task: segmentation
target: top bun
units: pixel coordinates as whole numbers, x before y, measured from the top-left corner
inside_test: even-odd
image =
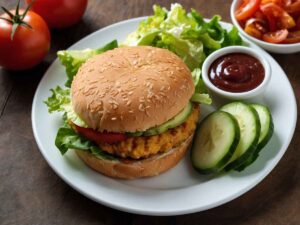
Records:
[[[152,127],[162,124],[176,115],[187,105],[194,91],[194,86],[191,73],[183,61],[176,55],[168,50],[146,46],[140,46],[136,47],[129,47],[117,48],[95,56],[82,65],[72,83],[71,90],[71,97],[74,110],[86,123],[89,127],[99,131],[118,132],[128,132],[143,131]]]

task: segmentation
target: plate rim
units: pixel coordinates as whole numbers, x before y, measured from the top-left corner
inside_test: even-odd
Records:
[[[143,215],[163,216],[180,215],[191,213],[198,212],[206,210],[222,205],[231,201],[239,197],[250,190],[257,185],[264,179],[268,176],[282,158],[289,146],[294,135],[297,122],[297,105],[295,93],[289,80],[286,74],[278,62],[274,60],[272,56],[260,47],[248,40],[244,38],[242,39],[247,43],[249,43],[264,52],[269,57],[275,61],[275,62],[280,68],[284,75],[284,79],[287,79],[287,82],[293,94],[293,99],[290,100],[293,102],[294,108],[294,115],[292,119],[293,126],[289,135],[288,133],[288,141],[286,141],[282,147],[283,150],[277,153],[277,158],[273,164],[273,165],[268,168],[262,176],[257,179],[250,185],[246,188],[239,191],[227,198],[223,198],[222,200],[209,204],[204,207],[203,206],[191,208],[187,208],[180,210],[158,211],[160,210],[148,210],[137,208],[121,206],[116,203],[112,203],[103,199],[96,198],[95,196],[81,189],[72,183],[70,179],[61,172],[54,167],[46,155],[46,151],[42,150],[42,144],[37,132],[37,126],[35,118],[35,109],[37,104],[38,92],[43,81],[47,72],[54,67],[58,60],[58,57],[54,60],[45,72],[36,89],[32,103],[31,115],[33,135],[38,146],[39,150],[48,164],[57,175],[65,182],[74,189],[86,197],[96,202],[112,208],[127,212]],[[147,16],[143,16],[120,21],[115,23],[99,29],[77,41],[68,48],[66,49],[72,49],[77,43],[96,35],[100,32],[103,32],[116,26],[118,26],[132,22],[140,21],[147,18]],[[230,23],[221,21],[222,24],[233,25]]]

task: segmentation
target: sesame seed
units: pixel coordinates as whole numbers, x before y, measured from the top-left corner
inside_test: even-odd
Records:
[[[111,120],[113,121],[118,119],[116,117],[112,117]]]
[[[139,106],[139,110],[143,112],[145,111],[145,108],[143,104],[140,104]]]

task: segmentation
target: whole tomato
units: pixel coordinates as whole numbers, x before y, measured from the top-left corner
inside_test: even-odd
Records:
[[[40,63],[48,52],[50,47],[50,33],[47,25],[43,19],[37,14],[33,12],[25,10],[19,10],[19,3],[16,10],[16,11],[9,11],[5,9],[5,13],[1,15],[0,24],[0,66],[10,70],[23,70],[31,68]]]
[[[32,4],[31,9],[40,15],[47,23],[50,28],[63,28],[71,26],[79,22],[85,11],[87,6],[87,0],[26,0],[27,4]]]

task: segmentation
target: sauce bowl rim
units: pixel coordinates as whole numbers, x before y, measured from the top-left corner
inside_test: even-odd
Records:
[[[214,92],[221,96],[232,99],[240,100],[254,97],[262,93],[265,89],[270,80],[271,74],[271,69],[269,63],[265,58],[258,54],[252,49],[248,47],[242,46],[228,46],[230,47],[225,47],[215,51],[207,57],[202,66],[202,78],[206,86],[209,90]],[[210,81],[209,76],[209,72],[211,64],[216,60],[221,57],[232,53],[240,53],[249,55],[257,59],[262,65],[264,69],[264,78],[262,82],[255,88],[248,91],[242,92],[231,92],[223,90],[217,87]]]

